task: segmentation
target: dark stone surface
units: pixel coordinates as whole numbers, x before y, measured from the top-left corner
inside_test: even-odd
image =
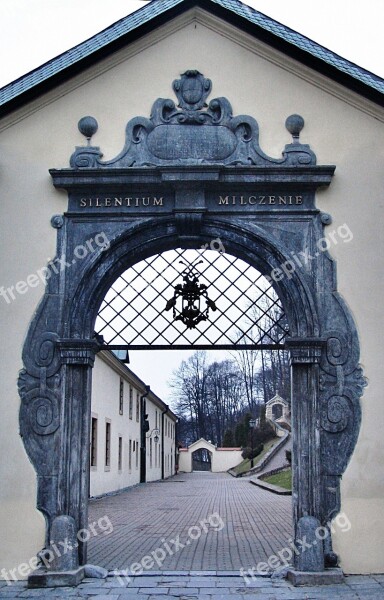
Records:
[[[86,564],[84,567],[84,574],[86,578],[88,578],[105,579],[108,575],[108,570],[96,565]]]
[[[287,314],[291,338],[285,344],[291,355],[294,489],[293,494],[295,524],[304,516],[314,516],[324,526],[340,511],[340,479],[353,452],[360,428],[360,401],[365,382],[359,363],[359,341],[351,313],[337,291],[335,265],[329,253],[318,248],[329,222],[315,205],[315,190],[330,184],[334,166],[317,166],[314,152],[296,140],[302,122],[296,117],[288,122],[294,137],[279,161],[265,156],[258,145],[258,126],[252,117],[232,117],[228,99],[212,100],[207,110],[201,109],[209,84],[198,74],[181,77],[179,90],[184,104],[177,110],[172,101],[156,100],[150,120],[139,117],[128,123],[126,146],[118,157],[103,164],[99,150],[91,147],[78,148],[71,160],[72,169],[51,170],[54,186],[68,190],[70,210],[52,224],[57,227],[57,256],[71,267],[51,270],[45,294],[30,325],[23,352],[24,368],[19,377],[21,435],[38,477],[37,505],[47,519],[47,548],[53,518],[64,514],[74,517],[77,530],[86,527],[87,517],[89,430],[92,365],[100,346],[94,338],[94,323],[101,300],[120,273],[146,257],[177,247],[201,248],[203,244],[219,238],[227,252],[242,259],[268,276],[283,265],[293,265],[292,270],[273,283]],[[106,199],[137,197],[163,198],[162,204],[120,206]],[[73,260],[77,248],[104,234],[109,244],[95,248],[80,260]],[[185,140],[200,150],[208,138],[207,158],[185,157]],[[86,544],[79,543],[79,564],[86,564]],[[172,159],[159,157],[169,147]],[[254,204],[254,197],[273,199]],[[219,197],[228,195],[228,203],[220,204]],[[286,198],[286,204],[275,202],[279,196]],[[300,202],[289,204],[289,198],[300,198]],[[327,553],[332,552],[331,540],[327,541]],[[189,134],[179,137],[182,126]],[[104,199],[98,207],[95,198]]]
[[[326,569],[325,571],[315,572],[306,572],[302,571],[288,570],[287,575],[287,580],[295,586],[312,586],[335,585],[344,583],[345,579],[342,570],[338,568]]]
[[[115,159],[107,162],[101,161],[102,154],[98,147],[77,148],[71,158],[70,164],[74,169],[91,168],[123,168],[135,166],[162,166],[180,164],[273,165],[304,165],[315,164],[316,160],[315,156],[308,146],[300,143],[299,136],[304,124],[303,118],[296,114],[287,118],[286,126],[293,136],[293,141],[285,147],[282,159],[274,159],[264,154],[259,145],[259,132],[258,125],[254,118],[244,115],[233,117],[231,104],[227,99],[222,97],[211,100],[207,108],[205,101],[212,87],[211,81],[195,70],[188,70],[172,84],[179,100],[178,109],[173,100],[158,98],[152,108],[150,119],[143,117],[136,117],[129,122],[126,129],[126,141],[124,149]],[[79,123],[79,129],[89,140],[98,127],[96,120],[88,116],[82,118]]]
[[[78,554],[77,550],[78,544],[76,526],[74,518],[67,515],[61,515],[53,520],[51,531],[50,549],[52,554],[52,559],[49,564],[49,569],[56,572],[63,571],[75,571],[78,567]]]
[[[68,587],[72,587],[81,583],[84,578],[84,567],[80,567],[72,571],[59,572],[49,571],[36,571],[28,577],[28,588],[45,588]]]
[[[313,572],[320,572],[324,570],[324,559],[323,540],[317,534],[321,525],[320,521],[314,517],[308,516],[304,516],[299,519],[297,525],[296,534],[297,546],[300,543],[299,549],[300,553],[295,555],[295,565],[298,571]]]

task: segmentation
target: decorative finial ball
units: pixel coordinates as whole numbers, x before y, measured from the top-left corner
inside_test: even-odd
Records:
[[[78,123],[78,128],[81,133],[88,139],[89,139],[95,134],[98,129],[98,125],[97,121],[94,117],[90,116],[86,116],[82,118],[81,118]]]
[[[292,135],[294,137],[299,137],[300,133],[304,126],[304,119],[300,115],[294,114],[295,115],[290,115],[286,120],[285,125],[287,129]]]
[[[325,225],[330,225],[332,222],[332,217],[330,214],[323,212],[321,214],[321,222]]]

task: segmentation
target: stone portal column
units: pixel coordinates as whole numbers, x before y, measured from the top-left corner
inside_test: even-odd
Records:
[[[64,392],[63,412],[62,416],[63,430],[61,441],[61,461],[59,477],[59,514],[68,515],[74,519],[76,532],[88,528],[89,464],[90,425],[91,403],[91,377],[95,356],[100,348],[95,340],[60,340],[59,345],[63,364],[65,365],[63,382]],[[83,566],[86,562],[87,545],[80,534],[78,553],[79,564]]]
[[[317,539],[315,533],[320,524],[321,514],[321,464],[319,401],[319,365],[323,344],[321,339],[297,339],[291,338],[285,343],[290,352],[292,397],[292,428],[293,444],[292,457],[293,479],[293,500],[294,534],[298,553],[295,552],[295,568],[299,571],[324,571],[324,557],[323,542]],[[305,535],[312,548],[306,547],[302,549],[301,541]]]

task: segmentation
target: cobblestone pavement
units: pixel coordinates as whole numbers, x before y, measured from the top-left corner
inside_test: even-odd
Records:
[[[0,598],[8,598],[36,600],[43,599],[89,598],[91,600],[325,600],[376,600],[384,598],[384,575],[370,576],[348,576],[345,583],[331,586],[295,588],[285,581],[257,578],[248,585],[238,575],[205,575],[201,573],[179,575],[162,573],[151,576],[140,576],[127,581],[113,577],[99,580],[89,579],[75,588],[38,589],[28,590],[25,583],[20,582],[10,585],[0,581]]]
[[[105,579],[86,579],[76,588],[28,589],[25,582],[15,582],[10,585],[0,580],[0,599],[57,600],[65,598],[99,600],[347,600],[384,600],[384,575],[346,577],[343,584],[328,586],[295,588],[285,580],[263,577],[242,579],[239,570],[242,566],[246,570],[284,547],[291,533],[291,498],[278,496],[251,485],[247,479],[235,479],[223,474],[195,473],[187,475],[182,474],[165,482],[155,482],[137,487],[118,495],[90,502],[90,523],[107,516],[113,524],[113,532],[108,535],[97,535],[90,539],[89,562],[115,570],[128,569],[129,576],[110,576]],[[146,555],[157,550],[160,563],[145,567],[141,576],[132,576],[130,567],[133,562],[141,562]]]
[[[97,521],[106,515],[113,524],[113,533],[90,537],[88,562],[110,569],[129,569],[131,565],[157,549],[162,549],[166,556],[163,561],[158,561],[153,568],[159,570],[201,571],[236,570],[253,567],[287,545],[287,541],[292,534],[291,497],[279,496],[254,486],[246,479],[236,479],[227,474],[193,473],[179,475],[165,481],[141,485],[117,495],[90,502],[90,522]],[[178,547],[169,540],[175,540],[179,537],[180,543]],[[166,547],[167,543],[173,551],[172,556]],[[200,525],[207,519],[205,526]]]

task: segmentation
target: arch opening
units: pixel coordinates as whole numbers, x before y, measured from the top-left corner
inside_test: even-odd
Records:
[[[96,319],[95,330],[109,348],[120,348],[126,346],[131,349],[160,348],[226,348],[267,347],[283,348],[285,339],[289,332],[288,322],[281,302],[270,282],[258,271],[242,260],[221,251],[209,250],[195,250],[179,248],[146,258],[125,271],[112,285],[103,300]]]

